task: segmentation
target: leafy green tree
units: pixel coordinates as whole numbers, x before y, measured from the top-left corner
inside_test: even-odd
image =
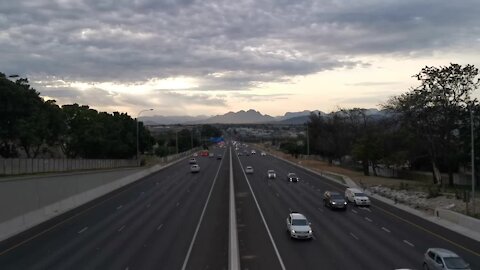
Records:
[[[450,64],[450,66],[436,67],[424,67],[415,77],[420,81],[420,85],[406,93],[390,99],[384,107],[398,114],[402,125],[424,142],[423,145],[428,153],[434,176],[434,183],[440,183],[441,179],[440,174],[439,164],[445,164],[449,177],[449,184],[453,186],[453,172],[460,156],[461,140],[459,132],[468,115],[468,107],[472,105],[471,93],[479,87],[478,73],[478,69],[471,65],[462,66],[457,64]]]

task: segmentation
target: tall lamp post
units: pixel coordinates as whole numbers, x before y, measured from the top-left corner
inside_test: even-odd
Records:
[[[138,118],[140,117],[141,113],[148,111],[152,111],[155,109],[147,109],[139,112],[136,119],[136,152],[137,166],[141,165],[140,164],[139,155],[139,123]]]
[[[474,217],[475,215],[475,162],[474,143],[474,128],[473,109],[473,105],[470,111],[471,129],[471,157],[472,171],[471,175],[472,177],[471,182],[472,180],[472,197],[471,195],[472,203],[472,212]]]

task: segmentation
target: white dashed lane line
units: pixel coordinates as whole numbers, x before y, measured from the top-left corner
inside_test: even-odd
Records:
[[[125,225],[124,225],[120,227],[117,231],[120,232],[125,228]]]
[[[163,226],[163,224],[160,224],[156,229],[157,231],[161,229]]]
[[[392,232],[388,229],[384,227],[382,227],[382,231],[383,230],[388,233]]]
[[[120,210],[123,206],[123,205],[120,205],[115,209]]]
[[[372,222],[372,220],[370,218],[366,217],[365,216],[365,220],[369,221],[367,222]]]
[[[84,232],[88,229],[88,227],[84,227],[82,230],[78,231],[78,234],[80,234]]]
[[[355,239],[358,240],[360,239],[355,235],[352,233],[349,234]]]
[[[414,244],[413,244],[410,242],[406,240],[403,240],[404,243],[412,247],[415,247]]]
[[[358,212],[356,210],[352,210],[353,213],[357,214]]]

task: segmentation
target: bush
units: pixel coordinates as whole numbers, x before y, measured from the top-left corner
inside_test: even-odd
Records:
[[[432,185],[428,187],[428,193],[427,198],[434,198],[440,196],[440,187],[435,185]]]

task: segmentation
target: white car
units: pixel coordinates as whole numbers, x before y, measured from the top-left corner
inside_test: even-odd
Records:
[[[251,154],[254,155],[256,154],[256,151],[255,150],[251,150]]]
[[[200,166],[196,164],[195,164],[191,166],[190,169],[191,173],[198,173],[200,170]]]
[[[311,227],[311,224],[303,214],[296,212],[291,212],[287,218],[286,222],[287,224],[287,230],[292,238],[301,239],[311,239],[313,235]]]
[[[261,152],[261,156],[266,156],[266,152]]]
[[[269,170],[268,169],[267,174],[268,179],[275,179],[276,177],[276,172],[273,170]]]
[[[441,248],[429,248],[424,255],[423,269],[430,270],[447,270],[452,269],[471,270],[470,266],[460,257],[455,253],[449,250]]]
[[[353,205],[360,206],[370,206],[371,202],[367,195],[364,194],[360,189],[356,188],[347,188],[345,191],[345,197],[348,202],[351,202],[355,204]]]
[[[253,174],[254,170],[252,166],[247,166],[245,169],[245,173],[248,174]]]
[[[189,163],[190,164],[196,164],[197,162],[195,158],[190,158]]]

